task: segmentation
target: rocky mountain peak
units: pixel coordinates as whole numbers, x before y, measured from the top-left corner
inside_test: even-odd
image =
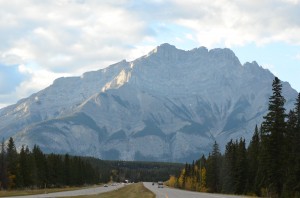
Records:
[[[231,49],[208,49],[204,47],[197,48],[187,51],[178,49],[174,46],[169,44],[162,44],[146,55],[131,62],[122,61],[100,70],[86,73],[79,77],[58,78],[51,86],[0,111],[0,136],[6,138],[13,136],[18,147],[24,144],[31,146],[37,144],[46,152],[67,153],[77,155],[85,155],[106,159],[171,161],[188,161],[208,152],[211,148],[211,144],[217,140],[221,147],[231,139],[243,137],[250,141],[255,125],[259,125],[267,110],[267,105],[271,90],[271,86],[274,75],[261,67],[255,62],[242,65]],[[286,109],[292,108],[297,94],[288,83],[284,83],[284,95],[287,101]]]

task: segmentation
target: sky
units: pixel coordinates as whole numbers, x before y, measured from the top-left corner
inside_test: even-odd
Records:
[[[231,48],[242,63],[255,61],[263,67],[268,69],[283,81],[288,81],[295,90],[300,91],[300,0],[217,0],[213,1],[203,0],[80,0],[0,0],[0,108],[16,103],[17,101],[51,85],[55,78],[81,75],[85,72],[98,70],[125,59],[131,61],[147,53],[162,43],[170,43],[180,49],[189,50],[203,46],[209,49],[218,48]]]

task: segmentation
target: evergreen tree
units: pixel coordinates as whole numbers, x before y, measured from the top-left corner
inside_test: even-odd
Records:
[[[62,186],[64,183],[64,166],[62,158],[60,155],[50,154],[49,156],[48,154],[47,161],[48,167],[49,183],[50,185],[58,187]]]
[[[235,188],[235,193],[238,194],[242,194],[246,193],[247,175],[247,170],[248,172],[247,165],[246,148],[245,144],[245,140],[241,138],[237,146],[237,154],[236,169]]]
[[[64,159],[64,182],[66,185],[70,185],[71,183],[71,172],[70,157],[68,154],[65,154]]]
[[[294,168],[295,181],[296,181],[293,188],[293,191],[297,192],[300,198],[300,145],[299,147],[300,143],[300,92],[296,100],[295,107],[296,126],[295,128],[294,141],[292,142],[295,159],[295,170]]]
[[[258,155],[258,168],[257,173],[255,177],[255,187],[258,191],[256,194],[259,196],[266,195],[261,192],[263,191],[267,191],[267,185],[268,187],[267,178],[268,165],[267,167],[269,156],[267,150],[267,135],[265,135],[263,131],[263,127],[261,124],[261,126],[259,129],[259,135],[260,143],[259,147],[260,149]]]
[[[206,158],[204,154],[203,154],[201,158],[200,159],[196,161],[197,166],[201,168],[199,169],[201,169],[206,166]]]
[[[231,194],[235,192],[235,188],[234,184],[235,180],[236,162],[236,146],[233,142],[233,140],[229,140],[231,141],[227,143],[225,150],[224,160],[222,165],[222,176],[223,180],[222,185],[222,192],[225,193],[229,193]]]
[[[251,140],[247,150],[248,167],[248,174],[247,191],[249,192],[253,192],[257,194],[259,194],[259,186],[257,186],[257,182],[256,182],[258,175],[259,161],[260,145],[260,137],[257,125],[256,125],[255,129],[254,134]]]
[[[1,144],[1,148],[0,163],[0,190],[3,189],[7,189],[8,185],[8,178],[7,169],[6,156],[6,152],[4,139],[3,139]]]
[[[296,124],[297,119],[294,111],[291,110],[288,115],[287,123],[286,138],[285,136],[284,150],[286,158],[283,165],[284,166],[285,174],[283,190],[283,197],[292,197],[294,184],[295,185],[297,182],[295,173],[295,169],[296,159],[297,157],[295,151],[296,148],[294,146],[296,130]]]
[[[245,140],[241,139],[238,142],[237,139],[234,143],[232,140],[226,145],[226,149],[223,163],[222,172],[222,179],[223,177],[222,186],[222,192],[227,193],[241,194],[245,193],[245,190],[247,182],[247,160],[246,155]]]
[[[31,154],[27,145],[26,149],[23,145],[20,152],[20,187],[29,187],[33,185],[32,176],[32,164],[30,160],[31,160]]]
[[[213,149],[212,154],[207,160],[207,186],[209,191],[212,192],[219,192],[221,191],[220,172],[222,162],[221,159],[221,154],[219,148],[219,146],[216,141],[215,142],[213,145]]]
[[[299,131],[300,127],[300,93],[298,93],[298,96],[296,100],[295,107],[295,112],[297,119],[297,126],[296,127]]]
[[[251,141],[246,151],[245,140],[241,139],[234,142],[232,140],[227,144],[224,156],[220,154],[219,148],[216,142],[214,144],[212,154],[209,155],[206,161],[202,163],[201,159],[191,164],[186,164],[178,180],[178,186],[188,189],[196,190],[200,188],[202,191],[207,189],[210,192],[220,192],[240,194],[250,194],[254,193],[259,196],[276,197],[300,197],[300,115],[300,92],[295,104],[295,109],[291,111],[286,116],[284,106],[285,100],[281,93],[282,86],[279,79],[275,78],[272,85],[273,94],[269,99],[268,113],[264,117],[264,121],[259,129],[256,127]],[[198,174],[203,175],[198,179],[194,179]],[[205,164],[202,169],[201,164]],[[201,173],[197,173],[199,169]],[[205,177],[205,180],[200,181]]]
[[[46,187],[48,182],[47,179],[48,177],[47,172],[48,172],[47,168],[47,164],[46,157],[39,147],[36,145],[34,145],[32,152],[34,159],[34,161],[36,169],[36,173],[33,174],[36,176],[35,181],[36,185],[40,188],[42,188]]]
[[[273,95],[269,98],[269,102],[268,113],[264,118],[265,120],[262,125],[263,129],[263,136],[262,143],[265,148],[264,163],[260,165],[262,165],[266,171],[266,186],[271,193],[280,196],[282,190],[284,173],[283,175],[283,166],[284,156],[283,149],[286,123],[285,122],[285,110],[284,106],[285,100],[281,93],[282,91],[282,85],[280,80],[276,76],[272,85]]]
[[[20,179],[19,186],[19,187],[23,188],[25,185],[24,179],[26,176],[27,169],[26,168],[26,161],[25,150],[24,145],[22,145],[19,157],[20,158],[19,161],[20,166],[19,169],[20,167],[20,172],[19,177],[20,175],[19,181]]]
[[[11,137],[10,136],[8,143],[6,152],[7,156],[7,163],[8,181],[8,188],[13,188],[18,185],[18,176],[19,172],[18,167],[18,155],[13,138]]]

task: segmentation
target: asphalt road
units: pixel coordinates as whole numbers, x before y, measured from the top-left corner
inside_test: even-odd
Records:
[[[84,189],[71,191],[57,192],[53,193],[49,193],[34,195],[23,196],[7,197],[8,198],[45,198],[64,197],[72,196],[87,195],[91,195],[98,194],[106,192],[115,190],[119,188],[124,187],[124,184],[119,184],[115,186],[108,185],[110,186],[106,187],[97,187]]]
[[[152,183],[147,182],[143,182],[144,186],[156,194],[156,198],[246,198],[243,196],[226,195],[218,194],[204,193],[188,191],[170,188],[164,186],[164,188],[158,188],[157,183],[154,184],[156,185],[152,185]]]

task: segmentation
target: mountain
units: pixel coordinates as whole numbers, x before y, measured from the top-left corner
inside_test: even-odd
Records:
[[[251,138],[256,124],[260,125],[262,118],[267,112],[269,97],[273,91],[271,87],[274,76],[271,72],[261,67],[255,62],[242,64],[230,49],[215,49],[209,50],[204,47],[196,48],[186,52],[168,44],[162,44],[146,55],[130,62],[124,60],[101,70],[85,73],[79,77],[60,78],[54,81],[52,85],[41,91],[21,100],[17,104],[1,109],[0,114],[0,137],[13,137],[18,147],[24,144],[31,147],[35,144],[39,145],[44,152],[67,153],[72,154],[98,157],[104,159],[137,160],[170,161],[186,162],[210,152],[212,143],[216,140],[222,148],[232,138],[244,137],[248,142]],[[287,82],[283,82],[283,94],[286,99],[286,109],[293,108],[297,93]]]

